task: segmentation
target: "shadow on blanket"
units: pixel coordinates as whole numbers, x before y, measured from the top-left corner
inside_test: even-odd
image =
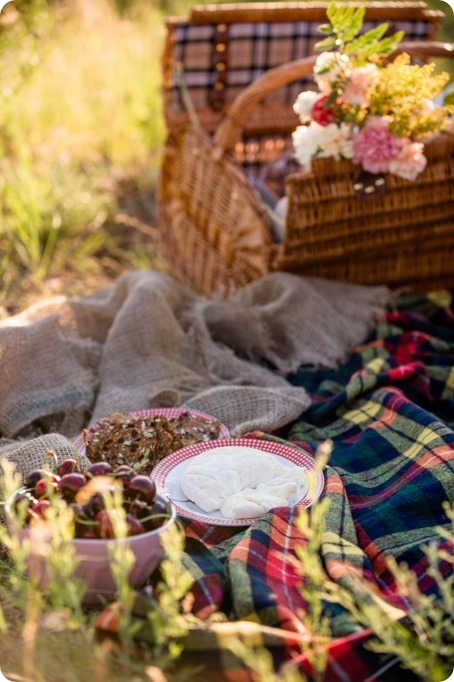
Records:
[[[322,552],[326,573],[340,584],[351,576],[369,581],[390,605],[406,610],[409,604],[396,590],[394,579],[387,567],[387,556],[406,563],[417,574],[420,591],[436,595],[437,586],[427,571],[427,560],[420,546],[432,542],[444,544],[437,529],[449,522],[441,506],[444,501],[454,502],[454,318],[451,297],[447,294],[405,299],[388,311],[385,318],[338,370],[321,370],[307,364],[287,377],[294,386],[305,388],[313,401],[310,408],[278,434],[314,452],[319,443],[329,437],[335,442],[324,492],[331,502],[325,521]],[[270,512],[246,530],[240,532],[193,522],[186,524],[187,547],[184,561],[194,577],[195,612],[203,615],[222,609],[232,619],[248,620],[268,627],[253,626],[250,635],[257,644],[258,632],[279,663],[292,657],[292,665],[307,673],[308,667],[305,656],[295,654],[295,642],[303,629],[296,613],[305,607],[297,585],[300,580],[291,562],[296,547],[305,541],[295,527],[292,510],[282,509]],[[326,604],[326,613],[330,615],[332,634],[326,682],[356,682],[417,679],[413,674],[400,668],[397,657],[376,655],[368,647],[371,634],[354,623],[342,608]],[[197,680],[246,680],[223,643],[222,635],[204,632],[189,638],[189,649],[208,666],[208,672]],[[149,603],[145,592],[137,598],[135,613],[143,642],[147,639],[146,613]],[[98,624],[101,635],[113,635],[119,624],[109,608],[101,615]],[[438,567],[444,575],[450,569],[447,561]]]

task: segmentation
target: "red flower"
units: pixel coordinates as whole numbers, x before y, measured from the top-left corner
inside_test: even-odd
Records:
[[[326,126],[336,121],[335,115],[337,107],[336,103],[328,108],[325,106],[330,96],[331,95],[323,95],[315,101],[312,110],[311,115],[313,120],[317,123],[322,126]]]

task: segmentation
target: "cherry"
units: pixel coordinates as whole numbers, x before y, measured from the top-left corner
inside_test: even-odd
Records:
[[[37,505],[38,501],[29,490],[22,490],[17,493],[14,499],[13,506],[16,513],[20,513],[23,508],[27,509],[31,506]]]
[[[75,495],[80,488],[86,484],[86,480],[83,474],[75,473],[65,474],[60,480],[60,487],[63,497],[68,501],[72,501]]]
[[[87,525],[83,524],[85,525],[81,525],[80,530],[78,530],[77,538],[82,539],[98,539],[99,537],[96,530],[95,526]]]
[[[79,517],[81,518],[84,517],[85,512],[84,508],[81,504],[74,502],[73,502],[68,505],[68,508],[72,510],[74,517],[75,522],[76,524]]]
[[[45,519],[47,510],[52,506],[48,500],[41,500],[28,510],[30,520]]]
[[[96,524],[97,533],[100,538],[109,539],[114,538],[115,536],[113,525],[108,510],[102,510],[97,513],[95,518],[97,523]]]
[[[34,489],[36,483],[44,477],[49,473],[42,469],[36,469],[29,473],[27,478],[25,482],[25,487]]]
[[[95,476],[99,476],[106,475],[112,473],[112,467],[109,463],[105,462],[97,462],[92,464],[86,469],[85,474],[87,478],[91,478]]]
[[[111,519],[111,514],[105,508],[103,494],[113,494],[117,486],[123,489],[128,536],[134,536],[159,527],[165,522],[169,515],[168,506],[161,498],[156,499],[156,485],[148,476],[139,473],[133,468],[127,465],[121,465],[114,470],[108,462],[98,462],[91,464],[84,473],[75,459],[67,458],[58,465],[58,474],[42,469],[33,470],[26,479],[28,489],[23,488],[17,492],[13,502],[15,510],[26,514],[24,525],[39,519],[45,519],[51,504],[47,498],[51,492],[59,493],[74,514],[74,534],[77,539],[110,539],[115,537],[114,524]]]
[[[125,486],[125,494],[126,498],[135,500],[138,499],[144,501],[149,504],[153,502],[156,492],[156,487],[154,482],[149,477],[142,475],[135,475]]]
[[[163,525],[167,520],[169,516],[169,511],[167,502],[157,497],[154,502],[149,511],[146,518],[143,522],[145,526],[146,530],[153,530]]]
[[[95,493],[84,506],[84,510],[85,514],[89,517],[95,517],[97,513],[105,508],[103,496],[99,493]]]
[[[36,497],[41,498],[46,497],[49,492],[58,492],[59,488],[59,484],[60,478],[52,474],[38,480],[35,486],[34,490]]]
[[[58,467],[58,473],[61,477],[67,474],[74,473],[81,473],[81,469],[79,465],[75,459],[69,458],[62,461]]]
[[[128,536],[133,536],[138,535],[144,533],[144,528],[140,520],[131,514],[127,514],[126,519],[128,526]]]
[[[86,515],[84,507],[81,504],[73,502],[74,503],[69,504],[69,508],[72,509],[74,516],[74,527],[75,537],[84,537],[84,533],[87,528],[94,528],[94,523],[90,524],[89,520]],[[92,537],[96,537],[96,534]]]
[[[148,515],[149,511],[148,507],[146,502],[141,500],[137,499],[131,502],[129,506],[129,514],[139,519],[143,516]]]
[[[125,486],[136,473],[134,469],[127,465],[121,465],[114,469],[113,475],[118,479],[122,481]]]
[[[35,495],[39,498],[44,497],[47,493],[47,484],[46,480],[43,478],[39,480],[36,482],[34,490]]]

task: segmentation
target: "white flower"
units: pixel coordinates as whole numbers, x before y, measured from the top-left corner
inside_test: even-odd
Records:
[[[347,123],[342,123],[339,125],[335,123],[330,124],[322,127],[323,133],[320,140],[320,148],[319,156],[328,157],[333,157],[338,160],[342,158],[347,159],[352,159],[354,152],[352,138],[352,127]]]
[[[313,91],[309,90],[310,91],[304,91],[299,94],[293,106],[295,113],[299,115],[301,122],[305,123],[304,122],[310,119],[310,114],[312,110],[313,106],[315,102],[320,96],[318,92]]]
[[[320,91],[325,94],[331,92],[333,83],[341,78],[346,79],[350,75],[351,65],[348,56],[340,54],[339,52],[322,52],[317,58],[314,68],[314,76]]]
[[[307,126],[298,126],[292,134],[292,138],[293,142],[295,159],[306,171],[310,171],[312,157],[316,155],[321,145],[323,132],[323,127],[313,121]]]
[[[344,123],[340,124],[332,123],[326,126],[322,126],[315,122],[311,122],[309,126],[298,126],[292,135],[295,158],[299,164],[303,166],[306,171],[310,171],[312,158],[316,156],[323,157],[334,157],[337,159],[351,159],[354,154],[352,138],[352,128],[350,124]]]

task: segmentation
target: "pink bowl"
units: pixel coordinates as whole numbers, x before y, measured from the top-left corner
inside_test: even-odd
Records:
[[[83,604],[92,604],[99,603],[101,597],[108,598],[113,596],[116,590],[115,583],[110,569],[109,548],[114,545],[116,539],[83,539],[75,538],[73,541],[79,561],[75,575],[84,579],[87,588],[83,598]],[[161,539],[162,533],[174,525],[176,518],[176,510],[172,503],[158,493],[155,497],[168,504],[170,511],[170,518],[160,528],[141,534],[126,538],[126,545],[134,552],[135,562],[129,576],[130,585],[135,589],[140,589],[158,566],[164,555],[164,550]],[[38,549],[36,543],[32,542],[31,551],[28,560],[28,571],[34,573],[41,587],[45,588],[47,581],[45,558],[44,553]],[[8,527],[11,533],[10,510],[15,497],[22,489],[19,489],[6,503],[5,510]],[[20,541],[30,537],[30,530],[22,527],[18,532]],[[49,536],[43,536],[42,541],[49,543]]]

